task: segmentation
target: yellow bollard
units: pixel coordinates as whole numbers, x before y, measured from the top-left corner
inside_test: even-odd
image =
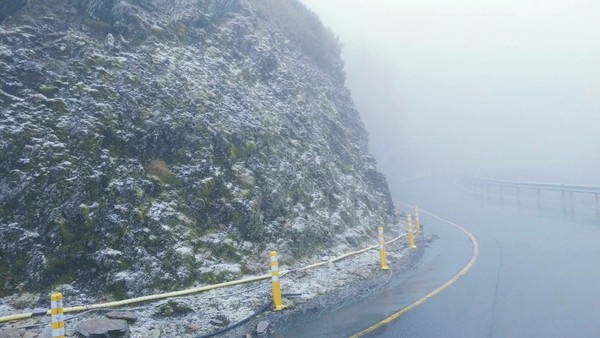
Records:
[[[388,270],[389,268],[386,261],[386,257],[384,245],[383,227],[379,225],[378,230],[379,249],[380,261],[381,269],[384,270]]]
[[[274,303],[275,307],[275,311],[281,311],[284,307],[282,303],[281,291],[279,279],[279,268],[277,252],[275,251],[271,251],[270,254],[271,273],[272,279],[272,290]]]
[[[51,293],[51,318],[52,324],[51,322],[52,332],[52,338],[65,338],[64,322],[63,317],[63,306],[62,293]]]
[[[417,232],[417,233],[421,231],[420,226],[419,210],[418,206],[416,206],[414,207],[415,217],[415,232]]]
[[[409,244],[410,248],[416,248],[415,241],[414,243],[413,225],[412,218],[410,214],[408,215],[407,216],[408,230]]]

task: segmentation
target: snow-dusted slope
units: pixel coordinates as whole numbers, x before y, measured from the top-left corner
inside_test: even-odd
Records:
[[[0,283],[0,293],[45,289],[61,283],[72,283],[87,291],[107,290],[117,297],[217,281],[259,272],[264,266],[266,250],[277,249],[289,258],[326,253],[330,246],[342,249],[373,242],[373,228],[393,220],[393,208],[385,179],[375,168],[375,161],[367,152],[367,134],[345,86],[338,43],[313,15],[295,0],[115,0],[105,1],[31,0],[23,7],[15,6],[0,26]]]

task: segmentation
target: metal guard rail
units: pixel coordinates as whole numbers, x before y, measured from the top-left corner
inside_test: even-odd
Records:
[[[525,188],[545,190],[560,191],[568,192],[581,193],[600,194],[600,187],[595,186],[581,185],[571,185],[550,183],[538,182],[530,182],[512,181],[504,180],[488,179],[473,177],[466,177],[466,179],[476,182],[493,185],[520,188]]]

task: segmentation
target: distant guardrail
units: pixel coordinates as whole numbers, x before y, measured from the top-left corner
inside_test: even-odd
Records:
[[[471,189],[472,191],[489,196],[495,194],[504,197],[507,192],[514,192],[518,203],[521,200],[537,200],[538,206],[540,206],[542,201],[560,203],[564,206],[573,206],[600,209],[600,186],[578,185],[554,183],[538,182],[514,181],[473,177],[463,177],[461,180],[462,185]],[[535,192],[535,197],[526,195],[527,191]],[[548,195],[542,196],[543,192],[558,193],[554,195]],[[506,191],[504,188],[510,188]]]

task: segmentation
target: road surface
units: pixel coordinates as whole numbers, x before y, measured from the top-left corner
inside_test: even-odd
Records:
[[[562,208],[527,205],[519,206],[483,199],[461,189],[449,178],[429,178],[421,181],[406,183],[401,192],[395,195],[399,200],[417,204],[422,208],[462,226],[476,237],[480,251],[474,265],[466,274],[441,292],[392,321],[365,335],[365,337],[600,337],[600,219],[592,210],[578,210],[564,214]],[[371,326],[426,295],[450,279],[467,264],[473,253],[472,243],[463,232],[443,222],[422,214],[425,232],[438,236],[428,247],[421,263],[416,270],[393,279],[384,289],[369,297],[325,314],[318,318],[300,322],[273,337],[348,337]]]

